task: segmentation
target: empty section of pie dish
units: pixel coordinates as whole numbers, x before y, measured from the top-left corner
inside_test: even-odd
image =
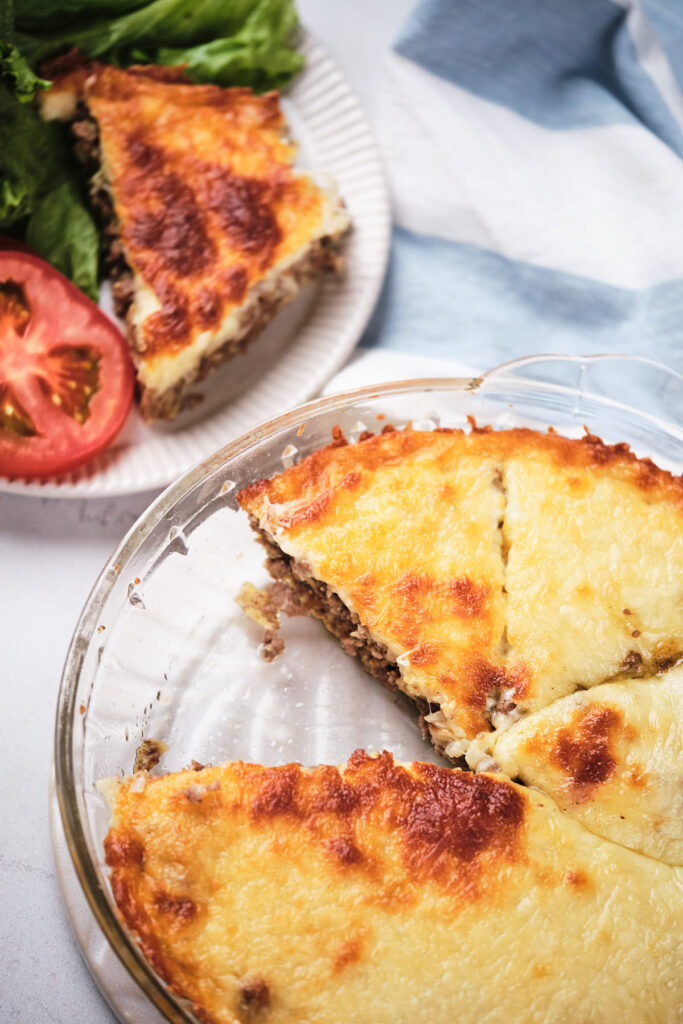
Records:
[[[195,761],[205,764],[240,760],[262,764],[342,764],[358,746],[371,751],[389,749],[399,761],[440,761],[420,735],[413,708],[400,696],[368,681],[358,662],[345,654],[310,618],[284,619],[282,629],[286,649],[276,661],[267,664],[258,651],[263,632],[243,614],[235,599],[246,580],[262,587],[267,581],[262,555],[235,496],[256,479],[273,476],[328,442],[336,426],[351,442],[388,424],[431,432],[440,427],[468,427],[468,416],[497,430],[525,427],[579,438],[588,430],[609,443],[627,442],[639,457],[650,457],[660,466],[680,474],[683,430],[679,421],[683,376],[649,361],[620,357],[548,357],[511,363],[477,380],[426,380],[371,387],[316,401],[259,426],[194,468],[160,497],[128,534],[97,580],[76,629],[64,671],[57,716],[55,758],[57,791],[66,839],[83,891],[106,936],[132,977],[169,1021],[194,1021],[191,1007],[172,994],[141,955],[116,913],[103,855],[111,810],[97,783],[102,779],[131,774],[141,739],[156,739],[167,745],[158,769],[175,772]]]

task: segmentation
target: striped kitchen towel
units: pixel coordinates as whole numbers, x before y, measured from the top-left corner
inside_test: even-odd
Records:
[[[484,368],[531,352],[615,352],[646,355],[683,370],[683,0],[421,0],[384,64],[378,130],[393,193],[395,226],[389,274],[381,300],[362,345],[450,358]]]

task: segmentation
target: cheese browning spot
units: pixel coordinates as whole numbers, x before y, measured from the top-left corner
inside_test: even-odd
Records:
[[[434,643],[425,643],[416,647],[410,654],[410,661],[413,666],[418,666],[425,667],[436,663],[438,659],[441,649],[441,645]]]
[[[361,474],[357,472],[350,472],[334,487],[327,489],[309,503],[281,519],[281,526],[290,529],[299,525],[312,523],[323,518],[331,507],[338,492],[346,490],[356,490],[361,482]]]
[[[579,869],[580,870],[568,870],[564,877],[565,883],[572,888],[583,889],[590,885],[589,880],[585,872]]]
[[[452,875],[452,868],[448,863],[450,856],[464,862],[472,862],[486,850],[493,850],[512,860],[517,855],[525,808],[523,798],[513,785],[485,775],[472,775],[456,770],[448,771],[427,763],[415,765],[422,780],[414,786],[416,798],[409,801],[408,809],[397,822],[406,834],[405,856],[417,876],[431,875],[446,882]]]
[[[194,302],[194,310],[197,321],[202,328],[208,329],[217,324],[220,320],[222,309],[222,303],[220,294],[206,287],[199,289]]]
[[[270,990],[267,982],[262,977],[255,977],[243,983],[241,987],[240,1002],[240,1009],[248,1021],[254,1019],[270,1008],[271,1002]]]
[[[489,592],[489,588],[471,580],[468,575],[450,582],[447,586],[453,601],[452,608],[456,615],[464,617],[475,617],[481,615],[485,609]]]
[[[196,905],[191,899],[183,898],[175,898],[170,896],[164,892],[159,892],[155,897],[155,904],[161,913],[170,917],[182,924],[188,923],[195,919],[197,911]]]
[[[266,268],[273,260],[274,252],[283,236],[271,205],[282,196],[284,183],[275,172],[270,180],[260,180],[233,174],[227,169],[219,166],[203,165],[197,179],[198,194],[201,205],[214,212],[233,245],[245,253],[258,255],[261,266]]]
[[[381,435],[374,435],[360,443],[349,446],[339,426],[332,429],[333,440],[329,445],[310,454],[278,477],[256,481],[245,488],[238,495],[238,499],[243,508],[249,509],[266,495],[271,504],[292,501],[304,501],[308,496],[313,497],[340,480],[363,469],[373,471],[381,466],[398,464],[410,454],[433,444],[433,433],[423,434],[406,429],[399,431],[385,426]],[[285,521],[281,517],[280,522],[286,527]]]
[[[631,649],[627,654],[622,665],[622,671],[630,676],[634,676],[638,677],[644,675],[643,659],[640,653]],[[640,636],[639,631],[634,630],[631,636]]]
[[[578,708],[574,714],[569,725],[560,729],[549,752],[549,760],[564,772],[567,784],[578,803],[586,800],[594,789],[611,778],[616,768],[616,761],[611,746],[621,723],[620,714],[610,707],[587,706]]]
[[[111,829],[104,841],[106,864],[111,867],[122,867],[142,864],[144,853],[143,846],[138,840],[124,832],[118,832]]]
[[[133,164],[139,173],[132,175],[123,188],[126,198],[139,204],[139,212],[123,230],[124,238],[143,256],[145,268],[151,281],[156,285],[159,278],[166,270],[183,277],[195,275],[205,270],[216,257],[215,246],[208,234],[205,220],[190,185],[175,172],[164,169],[164,154],[161,149],[144,141],[137,133],[132,133],[125,142]],[[144,209],[140,208],[144,196]]]
[[[332,972],[333,975],[339,974],[347,967],[360,959],[362,947],[362,940],[361,936],[355,936],[342,943],[333,963]]]
[[[300,766],[296,765],[287,765],[280,768],[265,769],[256,779],[255,793],[250,803],[250,812],[253,819],[270,818],[280,815],[292,815],[299,818],[301,814],[297,798],[298,785],[302,774]]]
[[[221,273],[219,277],[222,293],[226,299],[233,303],[238,304],[242,302],[246,294],[249,280],[247,269],[243,266],[237,265],[228,268]]]
[[[528,674],[523,665],[516,665],[509,669],[491,663],[482,658],[472,660],[467,672],[468,688],[464,695],[464,699],[467,705],[474,710],[486,711],[490,700],[494,699],[498,704],[498,710],[505,712],[513,709],[514,704],[509,700],[509,706],[505,707],[499,704],[499,699],[505,690],[517,697],[524,697],[528,683]]]
[[[171,981],[168,964],[163,952],[151,918],[145,907],[140,904],[138,888],[132,877],[133,872],[112,872],[112,888],[115,900],[123,919],[136,938],[145,957],[160,977],[167,982]]]
[[[365,859],[363,854],[354,843],[352,840],[345,836],[341,836],[325,841],[323,844],[324,848],[328,851],[343,865],[348,866],[361,864]]]
[[[415,881],[432,880],[474,898],[480,869],[479,858],[489,852],[510,861],[519,855],[525,815],[525,799],[513,784],[489,777],[423,763],[415,765],[415,774],[396,764],[388,751],[375,757],[358,750],[351,756],[343,776],[336,767],[319,768],[309,775],[297,764],[257,771],[245,765],[239,769],[248,795],[248,812],[254,822],[284,815],[301,821],[320,841],[323,851],[344,867],[363,866],[368,860],[358,826],[369,819],[390,825],[391,841],[397,841],[402,859]]]
[[[417,647],[417,659],[411,654],[412,664],[428,664],[435,659],[438,649],[437,645],[420,642],[426,627],[433,621],[435,613],[441,614],[441,610],[459,619],[488,619],[490,588],[467,577],[459,578],[449,581],[438,581],[425,574],[404,573],[390,588],[400,610],[396,615],[394,626],[396,634],[403,644],[410,648]]]
[[[649,779],[648,774],[642,764],[634,763],[629,765],[625,774],[625,779],[634,789],[642,789],[647,787]]]

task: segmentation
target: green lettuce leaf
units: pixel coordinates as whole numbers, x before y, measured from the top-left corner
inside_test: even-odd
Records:
[[[31,100],[38,89],[49,88],[50,83],[36,76],[25,58],[13,43],[15,14],[12,0],[0,0],[0,81],[4,83],[10,93],[23,103]]]
[[[4,41],[0,41],[0,79],[4,80],[18,100],[25,103],[32,99],[38,89],[48,89],[51,83],[36,76],[25,59],[14,45]]]
[[[297,22],[294,0],[153,0],[117,17],[95,17],[98,8],[92,1],[83,3],[83,15],[75,26],[55,32],[51,26],[55,12],[53,0],[45,0],[49,29],[38,29],[36,15],[41,0],[32,0],[33,14],[26,18],[23,8],[17,19],[16,43],[34,68],[45,59],[75,47],[88,56],[107,60],[124,66],[138,61],[168,64],[187,63],[194,80],[224,84],[246,84],[262,89],[281,86],[302,68],[303,59],[291,46]]]
[[[75,285],[95,301],[98,296],[98,266],[99,242],[97,230],[89,213],[83,204],[77,184],[67,179],[38,200],[28,221],[25,237],[26,242],[59,270],[73,281]]]
[[[249,85],[257,89],[279,88],[303,68],[304,57],[289,46],[297,25],[296,13],[291,3],[274,4],[271,0],[262,0],[253,10],[240,30],[231,36],[184,49],[160,47],[148,54],[144,52],[134,55],[166,65],[184,64],[190,77],[199,82],[214,82],[220,85]]]
[[[149,0],[20,0],[21,11],[17,13],[17,20],[21,29],[27,31],[45,32],[51,30],[62,30],[67,25],[72,25],[88,19],[103,19],[117,17],[139,8]]]
[[[63,125],[43,121],[34,104],[22,102],[0,81],[0,229],[26,241],[93,298],[98,295],[97,276],[99,245],[96,227],[83,201],[79,174],[69,150]]]
[[[50,187],[52,178],[62,176],[62,163],[68,156],[62,135],[57,126],[44,124],[33,104],[19,102],[4,83],[0,81],[0,230],[6,230],[31,212],[36,199]]]

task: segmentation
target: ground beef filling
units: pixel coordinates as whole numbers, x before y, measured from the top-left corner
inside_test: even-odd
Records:
[[[252,525],[267,553],[266,567],[275,580],[287,584],[299,608],[320,619],[329,631],[338,638],[345,652],[357,657],[367,672],[391,689],[396,689],[400,673],[397,665],[389,656],[385,646],[373,640],[367,629],[361,625],[358,617],[347,608],[334,591],[322,582],[310,576],[310,569],[282,551],[271,536],[257,525],[256,520],[252,518]]]
[[[267,553],[266,566],[277,585],[284,585],[292,596],[288,597],[282,588],[277,603],[286,614],[299,614],[303,611],[321,620],[325,626],[339,641],[347,654],[357,657],[365,670],[392,690],[399,689],[400,669],[390,657],[386,646],[374,640],[369,632],[330,587],[310,575],[310,568],[285,553],[268,533],[260,527],[255,517],[250,516],[250,523]],[[410,699],[419,712],[419,724],[424,737],[429,740],[440,753],[444,754],[443,745],[435,739],[423,717],[440,709],[438,705],[419,697]],[[461,764],[462,758],[448,758],[453,763]],[[271,586],[270,595],[278,593]]]
[[[86,105],[82,101],[78,106],[75,118],[70,125],[70,132],[75,141],[74,152],[88,179],[89,205],[102,233],[104,265],[111,283],[114,308],[117,315],[124,318],[133,300],[134,284],[133,273],[125,258],[120,238],[120,230],[113,203],[113,199],[104,179],[102,170],[98,127],[96,121],[90,116]]]

